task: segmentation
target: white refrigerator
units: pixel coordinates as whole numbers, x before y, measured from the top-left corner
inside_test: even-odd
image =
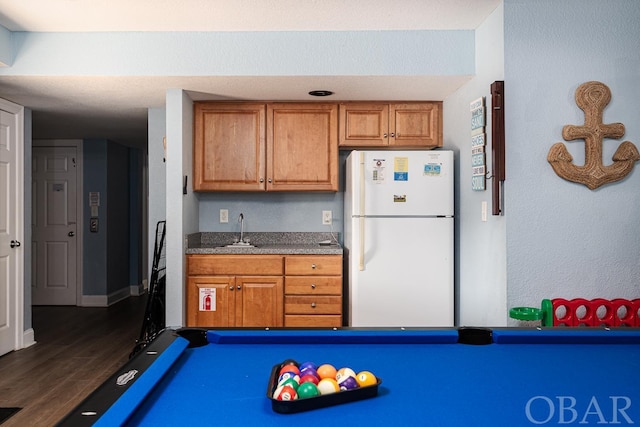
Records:
[[[454,238],[453,152],[441,150],[417,151],[352,151],[347,159],[344,210],[344,245],[348,259],[348,275],[349,327],[451,327],[454,322],[453,246]]]

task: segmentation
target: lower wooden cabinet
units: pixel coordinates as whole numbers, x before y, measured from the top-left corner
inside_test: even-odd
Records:
[[[285,308],[284,327],[340,327],[342,323],[342,257],[330,255],[326,256],[304,255],[287,256],[285,260],[285,297],[284,304]]]
[[[187,259],[187,327],[283,327],[283,256],[237,256],[215,255],[189,255]],[[265,275],[255,275],[260,272]]]
[[[342,255],[187,255],[187,327],[341,327],[342,321]]]

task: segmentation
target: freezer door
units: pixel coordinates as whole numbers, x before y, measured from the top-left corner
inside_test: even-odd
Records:
[[[359,219],[353,219],[348,245],[349,249],[349,307],[350,327],[452,327],[454,320],[453,262],[453,218],[364,218],[364,236],[360,232],[358,225]],[[360,237],[364,237],[364,251],[361,258]]]
[[[347,163],[347,184],[345,206],[355,215],[380,216],[416,215],[433,216],[452,216],[454,207],[453,200],[453,151],[430,150],[428,151],[356,151],[352,152]]]

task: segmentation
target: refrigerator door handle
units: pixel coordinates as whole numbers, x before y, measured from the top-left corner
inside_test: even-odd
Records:
[[[364,213],[365,207],[365,152],[360,152],[359,160],[360,166],[360,177],[359,182],[360,186],[359,205],[359,211],[360,215],[359,222],[359,270],[363,272],[365,265],[364,253],[365,245],[364,237],[365,227],[364,220],[365,211]]]

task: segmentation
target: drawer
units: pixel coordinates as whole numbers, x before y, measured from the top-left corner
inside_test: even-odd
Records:
[[[285,275],[301,275],[305,276],[314,275],[342,275],[342,256],[330,255],[300,255],[298,256],[285,256]]]
[[[285,294],[290,295],[342,295],[342,277],[338,276],[294,276],[290,276],[285,278]]]
[[[338,296],[285,296],[285,314],[342,314],[342,298]]]
[[[187,275],[263,275],[283,275],[283,256],[277,255],[187,255]]]
[[[285,327],[342,327],[342,316],[338,315],[285,315],[284,324]]]

